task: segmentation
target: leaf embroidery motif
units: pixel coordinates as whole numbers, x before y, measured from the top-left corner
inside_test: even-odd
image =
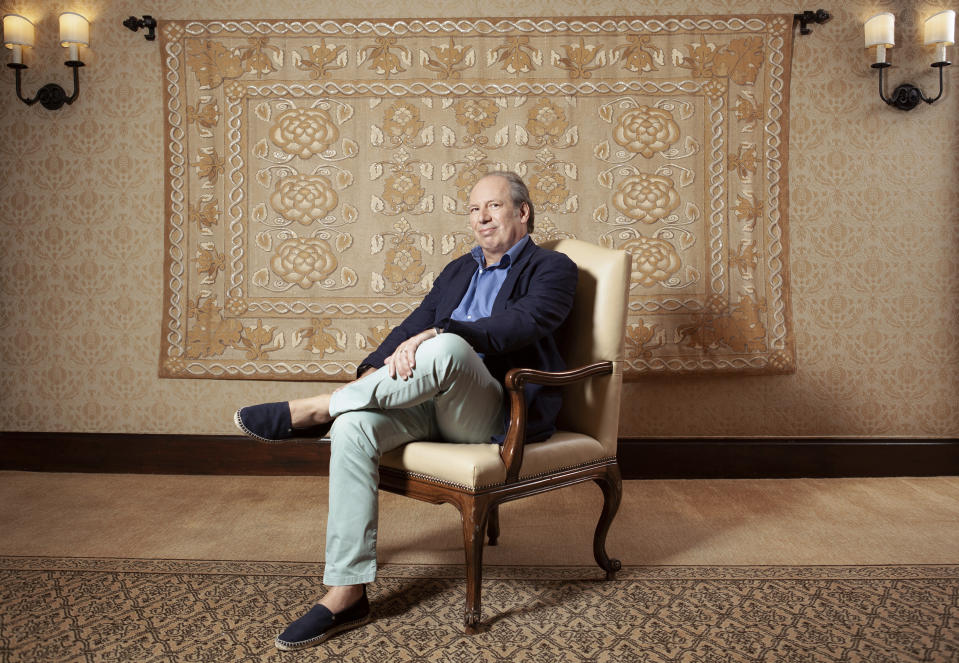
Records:
[[[762,200],[757,201],[752,193],[740,193],[737,197],[737,204],[733,209],[738,219],[744,223],[743,231],[754,231],[756,222],[763,213],[763,209],[764,205]]]
[[[273,342],[277,329],[274,327],[264,327],[262,321],[258,319],[256,327],[243,327],[238,343],[234,344],[237,349],[247,349],[245,357],[249,360],[255,360],[268,359],[268,353],[279,347],[266,347]],[[282,347],[282,335],[277,339]]]
[[[737,154],[728,154],[729,170],[736,171],[741,178],[745,179],[756,173],[759,163],[755,145],[740,145]]]
[[[199,206],[189,205],[189,221],[191,224],[195,223],[201,232],[207,231],[214,226],[218,224],[219,214],[218,204],[215,200],[211,202],[201,202]]]
[[[468,63],[458,67],[465,59],[471,48],[464,46],[456,46],[451,36],[448,47],[434,46],[429,49],[434,53],[425,63],[425,67],[438,73],[440,78],[446,78],[457,79],[461,78],[461,71],[469,67]]]
[[[296,65],[298,69],[309,72],[310,78],[314,80],[328,77],[330,70],[343,68],[345,65],[336,63],[345,46],[326,46],[325,39],[321,39],[320,45],[315,47],[310,47],[305,51],[307,55]]]
[[[756,244],[755,240],[743,240],[740,245],[736,255],[731,255],[729,259],[730,268],[734,267],[738,269],[741,276],[745,279],[751,279],[753,270],[757,267],[759,260],[759,254],[756,248]]]
[[[733,40],[716,54],[714,60],[714,68],[716,76],[729,77],[739,85],[754,84],[763,61],[763,38],[754,36]]]
[[[677,329],[681,344],[705,350],[716,349],[725,346],[737,352],[749,352],[766,351],[765,335],[766,331],[763,322],[762,315],[766,310],[766,304],[754,301],[750,295],[743,295],[734,309],[724,314],[703,313],[698,321],[690,325],[682,326]]]
[[[200,40],[199,42],[189,41],[187,48],[187,64],[196,74],[200,87],[211,88],[219,87],[226,78],[237,78],[244,72],[240,60],[229,51],[223,44],[210,40]]]
[[[245,72],[256,74],[259,80],[264,75],[276,71],[276,67],[270,56],[271,52],[282,64],[282,51],[277,47],[268,45],[268,39],[263,37],[249,38],[250,48],[240,49],[240,60]]]
[[[503,69],[510,73],[526,73],[535,70],[532,57],[537,53],[529,44],[529,36],[516,36],[507,38],[506,43],[495,48],[496,61],[503,64]]]
[[[193,164],[197,169],[197,173],[198,177],[205,179],[212,185],[216,184],[218,178],[224,171],[225,160],[219,156],[214,148],[209,154],[201,154],[198,162]]]
[[[187,107],[187,123],[196,123],[206,128],[214,128],[219,121],[220,115],[218,111],[216,102],[211,102],[207,103],[200,103],[195,107],[191,105]]]
[[[214,283],[219,272],[225,270],[225,256],[217,251],[214,246],[205,246],[201,245],[197,252],[196,260],[197,264],[197,273],[202,276],[205,275],[204,282],[210,284]]]
[[[567,56],[559,59],[557,64],[568,71],[570,78],[574,79],[579,78],[591,78],[591,72],[602,67],[604,63],[592,64],[601,50],[599,46],[587,46],[583,37],[581,37],[578,46],[568,44],[563,46]]]
[[[663,326],[656,324],[647,327],[641,318],[637,324],[628,326],[626,332],[626,343],[629,356],[645,359],[652,358],[653,351],[663,347],[664,343],[661,339],[659,343],[652,345],[651,343]]]
[[[371,61],[369,68],[388,78],[390,74],[399,73],[406,71],[402,64],[402,59],[391,51],[396,48],[409,58],[410,54],[408,49],[401,46],[396,46],[396,37],[377,37],[374,45],[370,45],[363,48],[361,53]]]
[[[343,349],[334,336],[325,331],[333,322],[329,319],[311,318],[311,326],[297,329],[294,334],[294,344],[298,345],[304,341],[304,349],[316,354],[332,354]]]
[[[636,73],[653,71],[657,69],[654,65],[654,52],[662,59],[662,50],[650,45],[651,37],[647,35],[630,34],[626,37],[628,43],[614,48],[614,52],[619,54],[623,59],[623,67]]]
[[[242,325],[238,319],[223,320],[223,308],[217,307],[214,299],[208,299],[201,304],[199,296],[196,303],[189,301],[188,312],[188,317],[197,319],[197,323],[188,329],[185,355],[189,358],[196,358],[218,356],[223,354],[226,350],[234,347],[241,341]]]
[[[713,64],[715,56],[715,46],[706,42],[705,35],[700,35],[700,44],[687,44],[687,48],[689,55],[684,57],[678,66],[691,70],[691,75],[697,77],[713,77]]]

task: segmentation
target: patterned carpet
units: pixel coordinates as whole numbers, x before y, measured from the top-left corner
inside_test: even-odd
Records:
[[[487,567],[483,588],[485,632],[465,637],[460,624],[466,589],[460,567],[385,565],[370,592],[375,618],[372,624],[334,639],[321,647],[290,655],[273,650],[272,637],[316,597],[322,566],[294,563],[0,557],[0,660],[4,662],[193,661],[239,662],[268,660],[469,663],[634,662],[699,661],[703,663],[857,661],[883,663],[959,661],[959,566],[679,567],[633,567],[624,569],[614,583],[602,580],[596,568]]]

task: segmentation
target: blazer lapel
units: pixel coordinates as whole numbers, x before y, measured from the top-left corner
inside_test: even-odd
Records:
[[[526,267],[533,254],[540,249],[530,239],[519,255],[514,263],[510,266],[508,274],[499,291],[493,305],[492,311],[500,311],[504,310],[519,276]]]

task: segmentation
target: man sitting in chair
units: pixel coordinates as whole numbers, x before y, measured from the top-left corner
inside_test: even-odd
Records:
[[[577,279],[577,266],[563,254],[538,247],[528,237],[534,226],[534,212],[528,189],[516,173],[494,171],[479,180],[469,194],[469,219],[478,247],[447,264],[420,305],[359,365],[358,379],[330,393],[292,401],[251,406],[236,411],[234,422],[245,434],[267,442],[330,432],[329,502],[324,579],[328,590],[317,605],[277,637],[275,646],[284,651],[317,645],[335,634],[370,621],[366,585],[375,579],[376,557],[378,461],[381,455],[413,440],[440,440],[451,443],[502,443],[509,418],[502,380],[511,367],[525,367],[548,371],[565,370],[554,336],[572,308]],[[527,384],[527,441],[545,440],[553,431],[562,396],[557,389]]]

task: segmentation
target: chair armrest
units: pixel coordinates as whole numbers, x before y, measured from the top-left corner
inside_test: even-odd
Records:
[[[509,370],[504,380],[507,391],[522,390],[522,385],[526,382],[551,386],[560,386],[573,383],[591,376],[611,374],[613,370],[613,361],[602,361],[561,372],[549,372],[526,368],[516,368]]]
[[[510,400],[510,419],[501,454],[507,471],[506,484],[517,481],[522,464],[525,440],[526,416],[526,406],[524,386],[527,382],[549,386],[560,386],[574,383],[598,375],[607,375],[613,373],[613,361],[604,361],[561,372],[549,372],[526,368],[515,368],[508,371],[504,381]]]

